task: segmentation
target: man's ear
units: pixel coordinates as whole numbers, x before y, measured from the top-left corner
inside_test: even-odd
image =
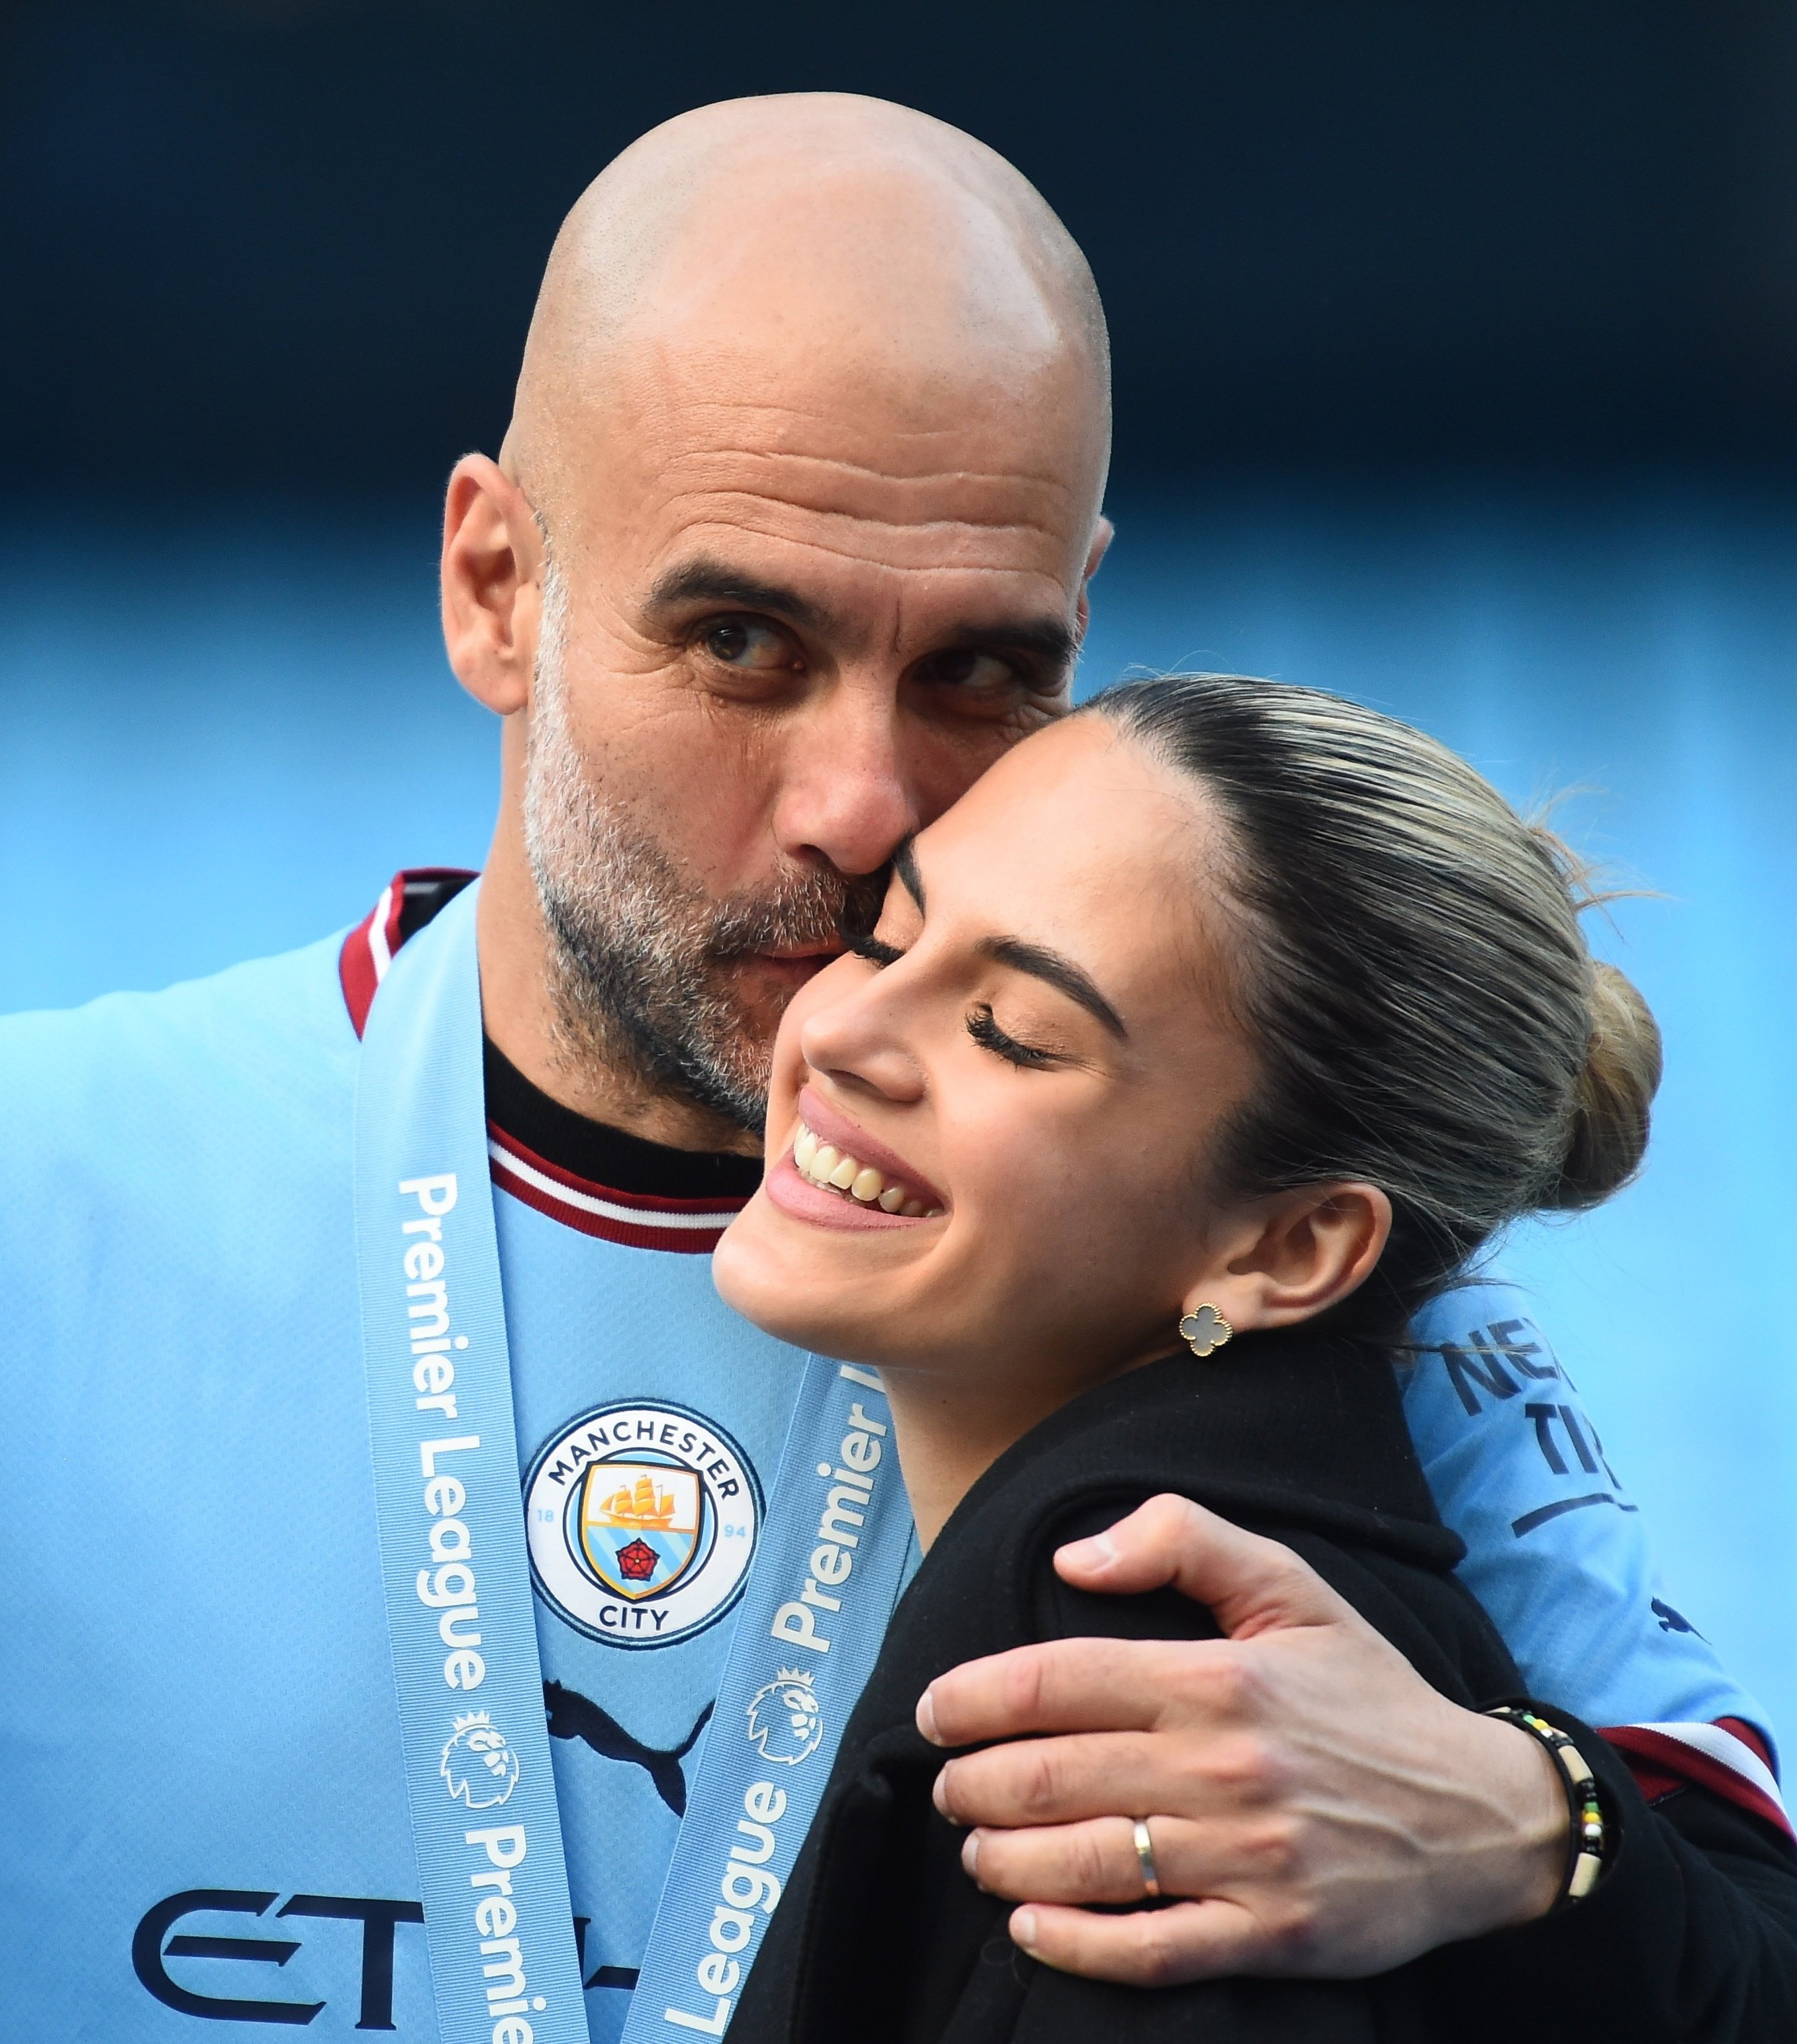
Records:
[[[441,566],[441,610],[445,644],[450,665],[465,690],[490,709],[505,717],[527,706],[537,644],[543,562],[541,536],[528,499],[517,485],[488,456],[469,454],[459,461],[451,475],[446,500]]]
[[[1081,578],[1076,610],[1076,629],[1080,640],[1083,642],[1089,621],[1090,607],[1089,588],[1115,534],[1111,521],[1102,515],[1098,518]]]
[[[1215,1306],[1237,1332],[1291,1325],[1319,1315],[1355,1291],[1375,1268],[1390,1234],[1392,1210],[1387,1194],[1369,1183],[1351,1181],[1307,1187],[1256,1203],[1211,1262],[1211,1275],[1193,1287],[1183,1304],[1188,1313],[1207,1301]]]

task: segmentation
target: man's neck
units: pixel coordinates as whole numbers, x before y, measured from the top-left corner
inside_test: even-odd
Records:
[[[649,1201],[703,1201],[715,1208],[735,1208],[752,1194],[760,1181],[759,1160],[739,1155],[663,1147],[582,1115],[555,1101],[527,1079],[489,1037],[484,1048],[486,1110],[490,1123],[502,1139],[587,1186]]]
[[[758,1139],[715,1112],[655,1089],[635,1071],[568,1028],[553,992],[553,947],[519,834],[500,829],[482,879],[477,924],[483,1016],[487,1037],[529,1083],[569,1111],[647,1143],[678,1150],[759,1157]]]

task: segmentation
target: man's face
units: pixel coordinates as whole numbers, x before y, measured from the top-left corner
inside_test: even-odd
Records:
[[[1065,371],[929,390],[840,376],[798,336],[785,355],[757,348],[635,349],[590,432],[578,509],[555,526],[527,751],[526,843],[555,946],[557,1002],[568,1030],[740,1128],[759,1126],[772,1037],[788,1000],[836,951],[842,911],[877,903],[882,870],[900,840],[932,821],[1009,745],[1066,707],[1092,545],[1092,455],[1062,426]]]

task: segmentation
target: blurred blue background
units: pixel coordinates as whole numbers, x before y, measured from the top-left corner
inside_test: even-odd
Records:
[[[1658,1536],[1672,1592],[1797,1741],[1797,1388],[1786,1183],[1797,1109],[1791,1013],[1797,995],[1797,18],[1786,8],[1116,6],[1102,23],[1058,7],[621,10],[538,0],[106,6],[67,0],[0,15],[0,1008],[65,1004],[207,971],[355,920],[399,864],[478,864],[492,822],[495,734],[447,675],[436,632],[434,489],[457,452],[497,443],[536,276],[559,215],[612,150],[665,113],[731,92],[823,84],[886,93],[959,121],[1022,163],[1089,248],[1112,316],[1119,378],[1118,543],[1098,584],[1085,686],[1142,663],[1262,671],[1347,692],[1416,720],[1462,750],[1521,802],[1569,788],[1562,827],[1649,898],[1621,901],[1599,936],[1660,1014],[1669,1061],[1648,1173],[1599,1215],[1526,1234],[1510,1252]]]

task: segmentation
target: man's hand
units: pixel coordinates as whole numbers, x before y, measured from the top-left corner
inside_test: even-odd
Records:
[[[1096,1978],[1155,1985],[1236,1973],[1352,1978],[1387,1969],[1443,1943],[1535,1918],[1552,1906],[1564,1870],[1569,1820],[1565,1797],[1546,1753],[1518,1728],[1450,1704],[1294,1554],[1181,1498],[1165,1495],[1056,1557],[1062,1578],[1089,1592],[1138,1593],[1170,1584],[1210,1606],[1227,1638],[1211,1642],[1057,1641],[967,1664],[938,1679],[920,1701],[919,1727],[939,1745],[1012,1741],[945,1764],[935,1795],[943,1815],[972,1829],[963,1862],[983,1888],[1025,1904],[1010,1919],[1015,1941],[1045,1964]],[[1132,1838],[1135,1819],[1146,1817],[1162,1893],[1185,1899],[1161,1909],[1100,1915],[1072,1904],[1140,1901],[1145,1885]]]

